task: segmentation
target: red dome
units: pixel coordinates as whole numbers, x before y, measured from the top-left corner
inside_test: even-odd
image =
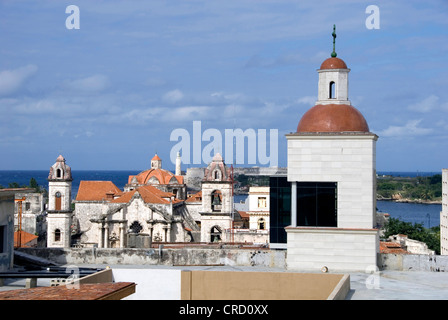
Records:
[[[316,105],[307,111],[301,119],[298,125],[297,130],[298,133],[311,132],[369,132],[368,124],[362,114],[357,109],[350,105],[342,104],[329,104],[325,105]]]
[[[347,65],[346,64],[342,59],[334,57],[332,57],[327,59],[321,64],[320,70],[321,69],[347,69]]]

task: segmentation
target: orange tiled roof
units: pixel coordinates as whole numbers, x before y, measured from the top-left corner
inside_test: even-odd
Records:
[[[249,219],[249,214],[245,211],[238,211],[239,215],[240,213],[241,218],[245,219]]]
[[[402,248],[400,244],[399,243],[391,242],[385,242],[381,241],[380,244],[380,253],[384,253],[403,254],[409,254],[409,252]]]
[[[160,158],[156,153],[155,156],[151,159],[155,161],[157,160],[158,161],[162,160]]]
[[[135,283],[131,282],[117,282],[115,283],[80,284],[76,289],[65,286],[65,285],[49,287],[40,287],[25,289],[19,289],[4,291],[0,292],[0,300],[117,300],[127,296],[135,292]]]
[[[137,191],[141,196],[145,203],[150,203],[169,204],[172,197],[175,195],[172,193],[162,191],[150,185],[146,185],[137,188],[137,189],[127,192],[126,192],[120,197],[111,201],[111,203],[128,203]],[[174,198],[173,203],[182,201]]]
[[[169,184],[172,178],[174,177],[176,181],[175,182],[175,183],[182,184],[184,183],[183,176],[177,176],[175,175],[171,172],[167,170],[163,169],[149,169],[139,173],[138,175],[130,175],[128,179],[128,184],[130,184],[133,177],[136,177],[138,184],[143,185],[149,184],[148,183],[148,181],[153,177],[157,178],[159,184]]]
[[[189,203],[194,202],[202,202],[202,191],[200,191],[195,194],[189,197],[189,198],[185,201]]]
[[[112,182],[110,181],[81,181],[79,187],[76,199],[78,201],[101,201],[106,198],[107,193],[119,194],[123,192]]]
[[[17,247],[19,243],[19,232],[21,235],[21,240],[20,238],[21,247],[31,247],[29,246],[31,245],[27,244],[33,240],[38,238],[38,236],[32,234],[22,230],[20,231],[15,231],[14,234],[14,247]]]

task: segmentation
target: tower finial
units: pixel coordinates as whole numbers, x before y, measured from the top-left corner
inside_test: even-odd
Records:
[[[335,48],[336,32],[336,27],[334,23],[332,36],[333,38],[333,52],[331,53],[331,57],[336,57],[337,55],[336,51],[335,53]]]

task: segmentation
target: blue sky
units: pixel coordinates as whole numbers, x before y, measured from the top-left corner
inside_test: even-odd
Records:
[[[125,1],[0,1],[0,170],[29,169],[49,169],[61,152],[73,170],[138,170],[148,168],[156,151],[162,159],[164,168],[173,169],[169,154],[176,142],[169,139],[176,127],[192,132],[193,121],[201,121],[202,131],[211,128],[222,131],[233,128],[278,130],[278,166],[286,166],[286,133],[294,132],[301,117],[314,103],[317,97],[317,69],[332,51],[332,26],[337,25],[336,51],[351,69],[349,97],[353,105],[363,113],[372,131],[380,136],[377,145],[377,171],[439,171],[448,165],[448,3],[442,0],[422,1],[328,1],[255,0]],[[66,6],[77,5],[80,11],[80,29],[66,29]],[[380,16],[380,29],[367,29],[366,24],[368,5],[377,5]]]

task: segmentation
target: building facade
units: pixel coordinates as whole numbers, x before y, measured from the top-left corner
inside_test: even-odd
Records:
[[[71,224],[73,211],[71,205],[71,200],[72,196],[71,192],[72,188],[72,181],[71,168],[66,163],[66,161],[61,154],[57,159],[55,164],[51,167],[48,178],[49,184],[48,199],[47,222],[47,247],[70,247],[71,243]]]
[[[128,182],[122,191],[111,181],[81,181],[75,203],[75,210],[73,227],[74,231],[74,239],[77,246],[84,247],[116,248],[133,247],[148,247],[155,242],[184,242],[199,241],[199,227],[194,219],[189,213],[185,204],[186,194],[186,186],[183,182],[183,177],[162,169],[162,160],[156,154],[151,160],[151,168],[143,171],[136,175],[129,176]]]
[[[442,172],[442,210],[440,214],[440,245],[441,255],[448,255],[448,169],[443,169]]]
[[[14,220],[15,194],[17,191],[13,189],[0,189],[0,272],[4,272],[9,270],[13,268],[14,248]]]
[[[226,242],[231,240],[226,238],[226,234],[225,230],[231,229],[234,217],[233,198],[233,182],[230,170],[225,164],[221,155],[218,152],[213,158],[211,162],[205,170],[202,182],[202,208],[200,212],[201,220],[201,242]]]
[[[291,226],[287,227],[287,263],[289,269],[312,270],[364,270],[369,267],[377,265],[377,256],[379,252],[378,230],[374,228],[376,207],[376,143],[378,136],[370,132],[368,125],[362,114],[352,106],[348,98],[348,74],[350,70],[342,59],[334,56],[325,60],[318,71],[319,76],[318,87],[318,102],[301,117],[296,132],[286,135],[288,149],[287,158],[287,179],[291,184]]]

